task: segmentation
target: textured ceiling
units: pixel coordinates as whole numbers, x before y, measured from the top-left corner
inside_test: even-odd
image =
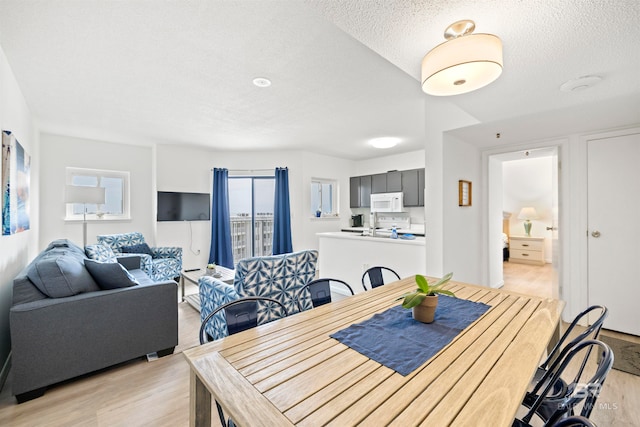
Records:
[[[563,118],[580,116],[585,109],[602,127],[619,126],[624,117],[640,117],[640,48],[640,0],[598,1],[497,1],[306,0],[260,1],[62,0],[56,1],[0,0],[0,43],[31,110],[43,130],[68,135],[135,143],[181,143],[229,150],[302,149],[356,160],[424,148],[425,103],[440,101],[421,93],[419,82],[420,61],[427,51],[441,42],[445,26],[464,17],[476,20],[476,32],[494,33],[503,39],[505,72],[496,82],[475,92],[446,99],[483,123],[459,135],[473,140],[494,131],[493,122],[517,132],[522,117],[543,117],[542,126],[563,133]],[[591,89],[567,94],[557,89],[564,81],[588,74],[601,75],[604,81]],[[404,143],[389,151],[377,151],[365,145],[368,138],[390,135],[402,137]],[[254,77],[268,77],[274,84],[264,90],[251,85]],[[615,110],[624,106],[626,116]]]

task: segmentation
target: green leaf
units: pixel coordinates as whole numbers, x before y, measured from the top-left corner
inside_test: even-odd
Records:
[[[420,290],[421,290],[426,293],[430,292],[429,291],[429,287],[428,282],[424,276],[418,274],[417,276],[416,274],[415,280]]]
[[[450,272],[441,279],[434,285],[431,287],[439,287],[443,285],[449,281],[452,277],[453,273],[451,272]]]
[[[440,289],[433,291],[436,293],[448,295],[454,297],[455,297],[455,294],[452,292],[448,290]]]
[[[407,309],[410,308],[414,307],[420,304],[426,297],[424,294],[415,292],[417,293],[413,293],[406,296],[402,304],[402,307]]]

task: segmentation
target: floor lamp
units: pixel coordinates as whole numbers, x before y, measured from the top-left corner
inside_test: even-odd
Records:
[[[87,210],[87,204],[94,204],[99,205],[105,203],[105,189],[101,187],[75,186],[67,184],[65,194],[65,203],[72,204],[79,203],[83,203],[83,249],[87,244],[87,222],[86,218]]]

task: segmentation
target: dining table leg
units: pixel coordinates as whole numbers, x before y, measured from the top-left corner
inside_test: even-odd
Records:
[[[189,418],[191,427],[211,427],[211,394],[204,384],[192,369],[190,376],[190,414]]]

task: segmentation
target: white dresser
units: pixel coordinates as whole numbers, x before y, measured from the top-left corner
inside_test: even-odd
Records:
[[[541,265],[545,265],[544,248],[544,237],[511,236],[510,238],[509,251],[510,255],[509,262],[519,263]]]

